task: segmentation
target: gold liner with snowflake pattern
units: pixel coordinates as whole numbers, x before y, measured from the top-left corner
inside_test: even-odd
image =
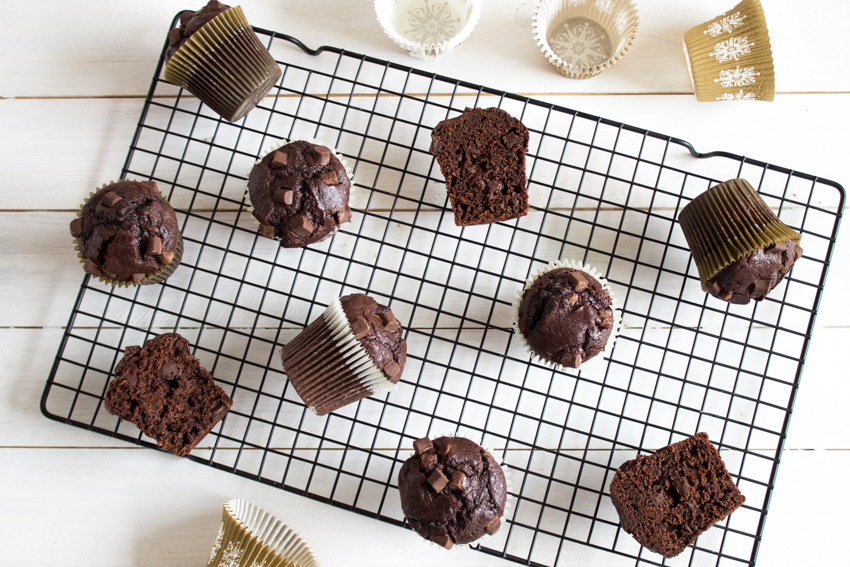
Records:
[[[803,236],[783,223],[746,180],[738,178],[727,181],[710,188],[695,198],[681,210],[678,219],[697,267],[703,291],[708,292],[707,282],[716,276],[722,269],[748,254],[782,241],[793,240],[798,244]]]
[[[775,76],[770,42],[763,10],[759,0],[744,0],[730,10],[707,22],[693,28],[683,35],[684,50],[693,87],[698,101],[704,102],[746,100],[773,101],[775,92]]]
[[[304,542],[298,534],[278,519],[260,508],[242,499],[236,499],[225,502],[218,533],[207,564],[210,567],[224,566],[229,567],[321,567],[309,545]]]
[[[576,79],[586,79],[597,75],[614,64],[626,55],[635,40],[639,20],[635,4],[630,0],[537,0],[532,25],[535,40],[550,64],[566,77]]]
[[[387,36],[414,58],[426,60],[435,60],[451,52],[462,42],[470,36],[480,17],[484,0],[374,0],[374,6],[379,24]]]

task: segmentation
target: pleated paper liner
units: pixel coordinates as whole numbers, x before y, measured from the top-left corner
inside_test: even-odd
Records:
[[[773,101],[775,92],[775,77],[771,46],[763,10],[759,0],[744,0],[732,9],[710,21],[693,28],[683,35],[684,50],[694,90],[698,101],[719,101],[752,100]]]
[[[551,262],[539,270],[531,278],[527,279],[523,289],[519,291],[512,308],[512,327],[526,351],[532,355],[532,360],[539,364],[561,371],[586,372],[600,367],[604,358],[603,352],[610,354],[620,332],[622,317],[618,302],[608,282],[597,269],[576,260],[560,260]],[[536,280],[544,274],[552,270],[561,268],[569,268],[583,271],[598,281],[611,298],[612,322],[612,329],[603,351],[591,358],[581,363],[578,369],[569,368],[541,356],[534,352],[519,329],[519,311],[524,292],[531,287]]]
[[[182,234],[178,233],[178,241],[174,250],[174,255],[171,262],[167,265],[163,266],[158,270],[148,275],[140,281],[135,281],[113,280],[105,275],[95,276],[99,281],[111,286],[126,287],[131,287],[161,283],[168,279],[179,266],[181,262],[184,249]],[[83,256],[78,244],[78,239],[73,239],[74,248],[81,264],[85,264],[86,259]],[[81,204],[79,209],[76,214],[79,218],[86,203],[96,192],[90,192],[89,197]],[[119,179],[118,181],[111,181],[102,185],[101,189],[118,182],[125,181],[137,181],[133,180],[123,180]],[[163,199],[167,200],[163,194],[159,192]]]
[[[167,62],[165,73],[166,80],[187,89],[225,119],[232,122],[240,120],[264,98],[281,76],[281,70],[268,51],[260,42],[248,23],[240,7],[236,6],[224,11],[208,22],[186,40]]]
[[[532,26],[535,40],[548,61],[565,77],[577,79],[586,79],[597,75],[614,64],[627,54],[635,39],[639,20],[635,4],[630,0],[537,0]]]
[[[703,290],[707,292],[706,282],[712,279],[724,268],[742,257],[759,249],[766,248],[778,242],[792,240],[798,243],[803,236],[786,225],[778,218],[747,181],[743,179],[733,179],[715,186],[702,193],[682,209],[678,219],[697,266]]]
[[[326,310],[297,336],[281,349],[281,359],[288,379],[307,406],[318,415],[325,415],[339,408],[373,394],[382,392],[395,391],[397,386],[376,366],[371,357],[352,331],[339,299],[334,299]]]
[[[220,527],[213,547],[209,557],[208,565],[213,566],[242,567],[321,567],[309,545],[304,542],[298,534],[278,519],[262,509],[242,499],[225,501]]]
[[[387,36],[414,58],[426,60],[435,60],[451,52],[462,42],[470,36],[480,17],[483,0],[375,0],[374,6],[379,23]]]
[[[258,164],[268,155],[295,141],[304,141],[314,145],[323,146],[328,147],[344,168],[350,182],[349,197],[349,203],[351,196],[355,189],[354,182],[354,175],[352,170],[348,163],[338,151],[335,147],[324,142],[313,138],[304,138],[306,139],[295,140],[283,139],[272,142],[266,151],[259,156],[254,165]],[[247,211],[253,213],[254,207],[250,197],[250,191],[247,183],[244,195],[244,200],[248,205]],[[280,242],[280,237],[264,235],[262,229],[262,224],[252,215],[257,224],[257,228],[261,235],[272,240]],[[321,242],[332,237],[337,231],[339,227],[332,231],[318,242]],[[250,180],[250,171],[247,176]]]

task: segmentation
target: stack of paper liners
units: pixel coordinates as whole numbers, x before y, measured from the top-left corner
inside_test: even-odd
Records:
[[[221,523],[217,537],[209,558],[208,565],[246,566],[261,565],[265,567],[316,567],[320,566],[311,549],[294,531],[269,513],[244,500],[238,499],[225,502]]]
[[[695,27],[683,35],[684,49],[693,86],[698,101],[773,100],[775,92],[775,74],[768,31],[762,7],[758,0],[744,0],[732,9],[710,21]]]
[[[711,188],[684,207],[678,218],[687,242],[696,262],[703,291],[708,291],[706,283],[727,266],[746,255],[759,249],[766,248],[778,242],[792,240],[799,243],[801,234],[788,227],[778,218],[745,179],[733,179]]]
[[[307,406],[318,415],[325,415],[343,406],[379,392],[395,391],[396,387],[374,363],[371,357],[352,331],[339,299],[334,299],[324,313],[309,325],[296,337],[281,349],[281,359],[288,379]]]
[[[225,119],[234,122],[242,118],[261,101],[281,76],[281,70],[266,48],[262,45],[248,23],[241,8],[237,6],[226,10],[208,22],[186,40],[168,61],[165,71],[165,79],[187,89]]]

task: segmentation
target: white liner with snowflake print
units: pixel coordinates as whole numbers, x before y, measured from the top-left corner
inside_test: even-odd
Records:
[[[221,522],[216,539],[208,560],[208,567],[321,567],[309,545],[304,542],[299,535],[277,518],[260,508],[242,499],[235,499],[225,502]]]
[[[532,25],[535,40],[551,65],[568,78],[585,79],[595,76],[613,65],[625,56],[634,42],[638,26],[637,8],[631,0],[537,0]]]
[[[482,436],[459,431],[443,431],[438,434],[428,436],[432,439],[437,439],[441,437],[462,437],[477,444],[490,454],[499,465],[502,470],[505,477],[506,493],[506,497],[504,509],[500,519],[503,522],[510,517],[513,504],[510,493],[512,468],[505,464],[504,450],[501,455],[501,458],[497,458],[498,454],[494,447],[486,446],[482,444]],[[493,538],[497,537],[498,533],[507,528],[503,525],[495,534],[491,535],[485,534],[476,540],[466,544],[455,544],[449,551],[456,551],[474,549],[474,546],[484,545]],[[406,460],[415,455],[415,450],[401,451],[401,456]],[[443,546],[429,540],[425,540],[432,546],[444,549]]]
[[[537,363],[564,372],[578,373],[580,371],[586,375],[588,370],[594,370],[602,367],[605,354],[610,354],[614,344],[621,330],[622,316],[617,300],[608,282],[597,269],[576,260],[561,260],[551,262],[538,270],[534,276],[528,279],[522,289],[518,293],[512,309],[512,327],[519,338],[523,346],[532,356],[532,360]],[[518,327],[519,311],[524,292],[532,286],[535,280],[547,272],[559,268],[569,268],[583,271],[598,281],[611,298],[612,319],[612,330],[602,352],[581,363],[578,369],[564,367],[560,364],[541,357],[532,350]]]
[[[374,6],[379,23],[388,37],[415,58],[427,60],[435,60],[449,53],[470,36],[480,17],[483,0],[375,0]]]
[[[254,162],[254,167],[258,164],[268,155],[288,144],[297,141],[304,141],[311,144],[328,147],[341,163],[345,170],[350,182],[349,197],[349,203],[351,200],[351,194],[355,190],[354,183],[354,175],[351,168],[348,163],[337,150],[334,146],[328,144],[323,141],[312,138],[303,138],[299,139],[282,139],[271,142],[266,151],[257,157],[259,158]],[[247,212],[253,213],[253,206],[250,199],[250,191],[248,185],[246,184],[243,202],[247,204]],[[340,227],[337,227],[320,241],[326,240],[334,235]],[[259,230],[261,224],[252,214],[252,218],[255,222]],[[280,241],[280,237],[275,237],[271,240]],[[248,177],[250,180],[250,171]]]

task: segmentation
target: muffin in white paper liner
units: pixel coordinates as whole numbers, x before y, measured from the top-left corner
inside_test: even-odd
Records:
[[[398,388],[375,363],[366,349],[357,338],[343,309],[341,301],[338,297],[332,301],[326,310],[297,336],[281,348],[280,355],[288,379],[307,406],[318,415],[325,415],[339,408],[374,394],[394,391]]]
[[[626,55],[635,39],[638,26],[637,8],[631,0],[537,0],[532,26],[536,42],[547,59],[561,74],[569,78],[586,79],[597,75],[614,64]]]
[[[534,276],[526,280],[524,287],[518,293],[512,309],[512,326],[522,345],[532,356],[532,360],[537,363],[564,372],[569,370],[580,371],[585,371],[599,367],[602,363],[606,350],[609,354],[619,334],[622,321],[622,316],[615,297],[611,288],[607,281],[598,270],[584,263],[574,260],[560,260],[551,262],[538,270]],[[532,286],[535,281],[545,273],[560,268],[567,268],[581,270],[597,280],[610,297],[612,314],[611,331],[603,351],[581,363],[578,369],[569,368],[545,358],[534,352],[527,343],[526,339],[519,329],[519,311],[524,292]]]
[[[213,566],[226,565],[230,567],[252,567],[260,565],[264,567],[321,567],[309,545],[289,527],[278,519],[264,510],[242,499],[235,499],[225,502],[220,527],[207,564]]]
[[[303,141],[314,145],[327,147],[340,162],[344,168],[351,185],[349,191],[349,203],[351,198],[351,194],[354,190],[354,175],[352,170],[348,163],[342,156],[335,147],[315,138],[287,139],[283,138],[270,143],[265,152],[258,156],[254,163],[254,166],[258,165],[265,157],[274,152],[291,143],[298,141]],[[250,192],[248,184],[246,184],[243,201],[247,204],[246,211],[252,213],[252,217],[257,225],[259,233],[266,238],[280,242],[281,238],[275,235],[271,235],[263,233],[263,224],[258,221],[253,215],[254,207],[250,198]],[[334,230],[320,240],[311,244],[314,244],[324,241],[333,236],[339,230],[338,225]]]
[[[510,497],[511,479],[512,469],[505,462],[504,451],[501,452],[501,458],[496,458],[497,454],[496,450],[491,447],[482,445],[479,441],[480,436],[474,436],[468,433],[457,431],[444,432],[433,436],[434,440],[443,437],[461,437],[473,442],[478,445],[490,454],[499,465],[505,478],[505,483],[506,497],[503,512],[499,519],[503,521],[510,516],[513,504]],[[485,534],[472,542],[461,544],[453,544],[449,551],[456,551],[474,549],[473,546],[484,545],[493,538],[495,538],[499,531],[492,535]],[[415,450],[404,450],[400,452],[404,457],[405,461],[415,455]],[[444,549],[444,547],[433,541],[423,538],[429,545]]]
[[[469,36],[480,18],[483,0],[375,0],[375,8],[379,23],[388,37],[415,58],[426,60],[435,60],[450,52]]]

